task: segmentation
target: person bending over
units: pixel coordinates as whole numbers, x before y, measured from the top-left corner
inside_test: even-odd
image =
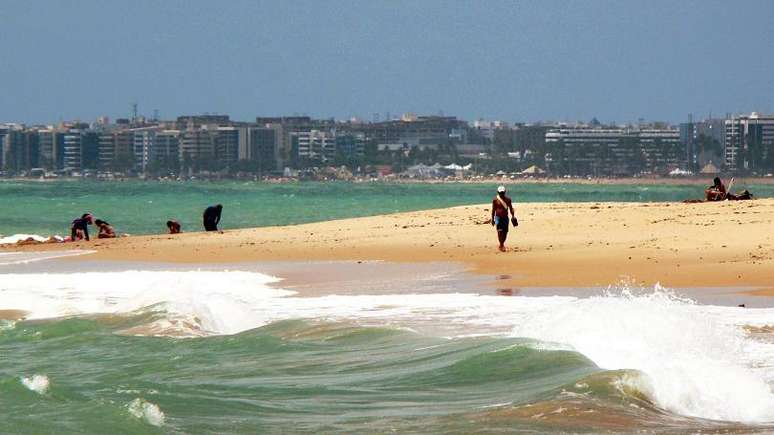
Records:
[[[90,241],[88,229],[88,225],[91,225],[93,222],[93,216],[89,213],[85,213],[79,218],[72,221],[71,228],[71,241],[79,241],[84,239]]]
[[[166,223],[167,229],[168,227],[169,234],[178,234],[182,232],[181,230],[181,226],[179,222],[175,220],[168,220]]]
[[[501,185],[497,189],[497,194],[493,200],[492,205],[492,225],[496,227],[499,244],[499,250],[503,252],[506,250],[504,245],[507,238],[509,227],[509,211],[512,218],[511,220],[514,227],[518,225],[518,222],[515,215],[511,199],[507,196],[505,187]]]
[[[203,214],[203,224],[205,231],[218,231],[217,227],[220,221],[223,207],[220,203],[214,206],[210,206],[206,208]]]

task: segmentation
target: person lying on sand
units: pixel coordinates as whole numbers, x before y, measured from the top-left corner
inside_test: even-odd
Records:
[[[71,228],[71,234],[70,239],[71,241],[90,240],[88,230],[88,225],[93,224],[94,219],[91,213],[85,213],[79,218],[72,221]]]
[[[518,225],[518,222],[515,215],[511,199],[507,196],[505,187],[501,185],[497,189],[497,194],[493,200],[492,204],[491,221],[492,225],[496,226],[499,244],[499,250],[503,252],[506,250],[504,244],[507,238],[509,227],[509,210],[512,217],[511,221],[514,227]]]
[[[51,236],[47,238],[44,238],[40,236],[32,236],[22,239],[18,240],[15,244],[21,246],[42,244],[59,243],[66,241],[66,239],[60,236]]]
[[[99,239],[110,238],[116,238],[117,236],[115,232],[113,227],[107,222],[103,220],[97,219],[95,223],[99,229],[98,237]]]
[[[707,201],[739,200],[749,200],[753,199],[753,195],[747,190],[742,191],[736,194],[728,192],[726,186],[724,185],[719,177],[715,177],[713,181],[713,185],[707,188],[705,191]]]
[[[730,200],[751,200],[753,199],[753,195],[747,190],[743,190],[745,191],[740,192],[737,194],[727,193],[727,199]]]
[[[168,229],[169,234],[178,234],[182,232],[180,223],[178,221],[174,220],[169,220],[165,223]]]

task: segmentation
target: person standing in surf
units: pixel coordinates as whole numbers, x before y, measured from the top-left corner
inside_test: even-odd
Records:
[[[206,208],[203,214],[203,224],[205,231],[218,231],[218,225],[220,221],[223,207],[220,203],[214,206],[210,206]]]
[[[509,227],[509,211],[511,218],[511,222],[515,228],[518,224],[512,204],[511,199],[506,194],[506,188],[501,184],[497,189],[497,194],[493,200],[492,204],[491,221],[492,225],[496,227],[499,244],[499,251],[506,252],[505,243],[507,238]]]

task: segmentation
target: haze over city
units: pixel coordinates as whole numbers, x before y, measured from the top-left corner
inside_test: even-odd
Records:
[[[774,3],[766,1],[726,2],[520,2],[498,1],[476,2],[411,1],[385,2],[247,2],[81,2],[33,1],[0,4],[0,46],[5,60],[0,63],[0,82],[3,86],[0,122],[49,123],[73,119],[92,120],[104,114],[113,118],[130,116],[131,104],[138,102],[141,114],[150,116],[156,109],[164,119],[187,113],[223,113],[242,121],[276,114],[368,119],[407,112],[454,115],[464,119],[545,120],[588,120],[595,116],[603,122],[636,122],[639,118],[672,122],[730,112],[774,112],[774,57],[769,55],[774,34]]]

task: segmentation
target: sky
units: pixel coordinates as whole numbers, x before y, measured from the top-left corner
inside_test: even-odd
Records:
[[[49,123],[77,119],[89,122],[99,116],[127,117],[136,101],[140,114],[150,116],[156,109],[164,120],[183,114],[221,113],[246,122],[260,116],[304,114],[315,117],[345,119],[356,117],[367,120],[405,113],[454,115],[464,119],[496,119],[508,121],[590,120],[593,116],[604,122],[685,121],[692,112],[694,118],[754,111],[774,114],[774,1],[459,1],[453,0],[369,1],[206,1],[0,0],[0,122]]]

